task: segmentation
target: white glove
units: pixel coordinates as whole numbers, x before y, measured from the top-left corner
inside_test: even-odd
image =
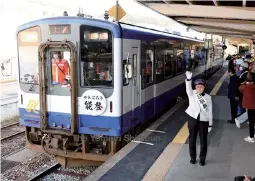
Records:
[[[186,71],[186,75],[187,79],[191,79],[192,75],[192,72],[188,71]]]
[[[212,128],[213,127],[208,127],[208,132],[211,132]]]

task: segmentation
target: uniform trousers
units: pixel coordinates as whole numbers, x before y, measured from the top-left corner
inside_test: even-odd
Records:
[[[254,131],[255,117],[255,109],[248,109],[248,113],[249,127],[250,137],[253,138],[254,138]]]
[[[230,119],[234,122],[235,122],[235,118],[237,118],[237,114],[238,110],[237,111],[238,107],[238,104],[239,102],[235,100],[230,99],[231,113],[231,118],[233,119]]]
[[[209,122],[200,121],[200,117],[199,115],[197,119],[190,117],[191,118],[188,122],[189,136],[189,150],[191,159],[195,160],[196,158],[196,141],[198,133],[199,133],[200,141],[200,161],[205,161],[207,153],[207,142],[208,130]]]

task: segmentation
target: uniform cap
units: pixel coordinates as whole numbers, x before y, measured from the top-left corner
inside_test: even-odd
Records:
[[[205,87],[205,81],[202,79],[197,79],[194,81],[194,85],[204,85]]]

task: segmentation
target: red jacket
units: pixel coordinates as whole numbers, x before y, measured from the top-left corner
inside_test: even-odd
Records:
[[[243,94],[243,98],[242,103],[243,108],[250,109],[255,109],[255,83],[244,82],[239,88],[240,92],[244,93]]]
[[[63,84],[67,75],[69,75],[69,66],[68,61],[64,59],[60,59],[58,63],[57,61],[53,59],[52,62],[52,80],[53,82],[57,82],[61,84]]]

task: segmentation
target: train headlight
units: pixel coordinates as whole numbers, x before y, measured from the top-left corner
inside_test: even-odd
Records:
[[[90,35],[90,39],[93,40],[98,40],[99,38],[99,33],[91,33]]]
[[[108,33],[106,32],[102,33],[100,33],[99,39],[102,40],[108,40]]]

